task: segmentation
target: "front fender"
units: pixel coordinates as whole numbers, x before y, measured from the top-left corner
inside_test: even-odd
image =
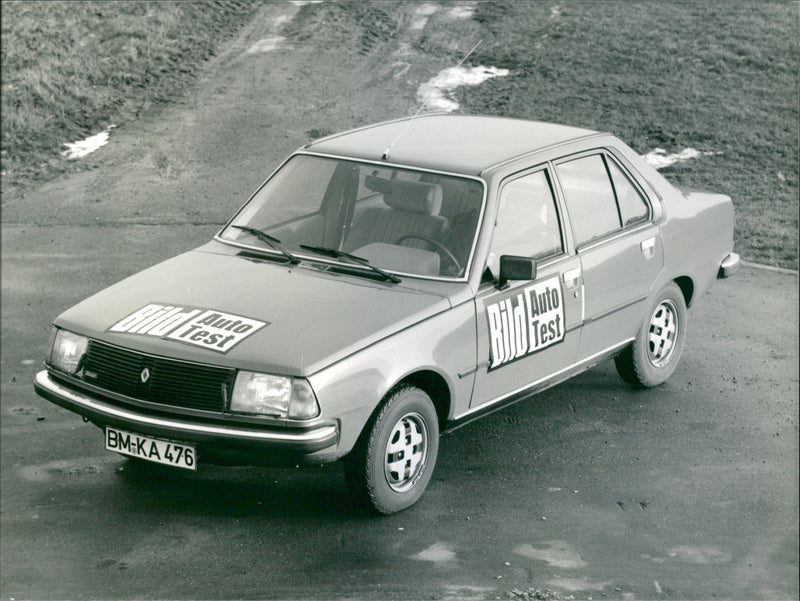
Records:
[[[447,401],[449,419],[460,406],[462,411],[469,405],[474,379],[474,367],[476,363],[476,340],[474,303],[466,302],[416,324],[365,348],[309,377],[320,404],[322,420],[337,419],[341,425],[338,453],[342,457],[352,449],[369,418],[388,392],[401,381],[420,371],[429,371],[440,375],[447,385],[449,399],[434,399],[434,403]]]

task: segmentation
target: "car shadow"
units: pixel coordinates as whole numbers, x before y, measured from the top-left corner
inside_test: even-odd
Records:
[[[253,517],[257,516],[286,517],[312,515],[334,519],[366,516],[367,512],[355,502],[348,492],[340,464],[289,469],[271,469],[252,467],[228,467],[206,466],[195,472],[188,472],[135,460],[123,460],[115,471],[120,483],[124,485],[124,494],[135,511],[225,517]]]

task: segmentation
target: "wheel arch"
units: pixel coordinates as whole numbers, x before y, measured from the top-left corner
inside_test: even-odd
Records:
[[[421,370],[407,375],[395,386],[410,385],[414,386],[424,391],[431,399],[436,410],[439,422],[439,430],[443,430],[448,418],[450,410],[452,398],[451,391],[446,381],[442,375],[432,370]]]
[[[673,280],[680,289],[683,294],[686,306],[690,307],[694,299],[694,294],[695,290],[694,281],[688,276],[680,276]]]
[[[410,507],[418,501],[431,479],[438,455],[439,435],[438,423],[442,418],[442,392],[447,390],[446,381],[433,371],[419,371],[410,374],[390,388],[376,408],[359,437],[357,444],[344,459],[345,481],[356,501],[385,516]]]

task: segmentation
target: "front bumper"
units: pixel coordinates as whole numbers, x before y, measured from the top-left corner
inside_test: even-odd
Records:
[[[717,278],[721,279],[729,277],[735,274],[741,268],[741,257],[736,253],[731,252],[721,261],[718,273]]]
[[[287,461],[322,462],[335,458],[335,450],[338,440],[338,425],[329,423],[307,428],[259,428],[240,425],[192,421],[165,416],[153,415],[117,406],[73,388],[66,386],[51,376],[47,370],[42,370],[35,376],[34,387],[37,394],[54,403],[78,414],[102,428],[106,425],[150,436],[189,443],[198,445],[201,460],[205,457],[212,463],[254,464],[259,465],[281,464]]]

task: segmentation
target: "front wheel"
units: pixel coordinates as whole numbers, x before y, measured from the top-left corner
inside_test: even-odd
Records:
[[[359,442],[345,461],[345,474],[348,486],[359,501],[365,502],[379,513],[390,514],[406,509],[418,501],[430,481],[438,453],[439,431],[437,414],[431,399],[424,391],[412,386],[402,386],[389,394],[367,426]]]
[[[633,343],[615,358],[616,370],[625,381],[637,386],[647,388],[656,386],[667,380],[674,371],[682,353],[686,336],[687,312],[685,301],[681,290],[675,283],[669,283],[660,291],[650,309],[647,319],[640,329]]]

